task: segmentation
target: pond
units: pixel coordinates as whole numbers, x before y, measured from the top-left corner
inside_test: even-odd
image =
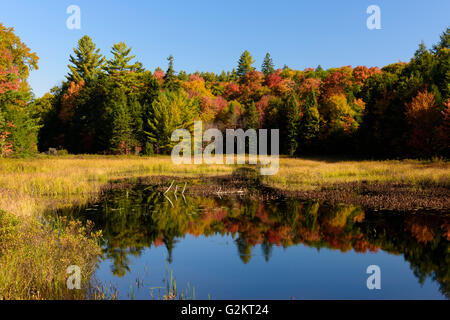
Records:
[[[316,201],[300,201],[295,199],[257,200],[244,197],[193,197],[170,194],[165,196],[154,187],[138,185],[124,189],[108,191],[98,203],[69,213],[76,218],[94,221],[96,228],[103,230],[103,253],[95,271],[95,279],[117,289],[120,299],[152,299],[159,295],[169,278],[176,279],[177,288],[187,290],[191,298],[200,299],[443,299],[450,297],[450,270],[449,263],[450,217],[440,214],[380,212],[369,211],[357,206],[333,205]],[[380,267],[380,289],[368,290],[367,280],[373,273],[367,273],[367,268],[373,265]]]

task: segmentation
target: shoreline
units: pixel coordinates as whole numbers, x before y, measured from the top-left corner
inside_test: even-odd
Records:
[[[96,201],[103,191],[116,184],[145,180],[162,184],[162,180],[193,181],[202,183],[186,189],[186,193],[192,192],[201,195],[230,195],[251,188],[251,196],[264,197],[268,199],[272,197],[292,197],[303,200],[314,199],[338,203],[356,204],[375,210],[395,210],[406,211],[429,210],[450,211],[450,163],[446,161],[397,160],[375,161],[334,161],[293,158],[280,158],[280,170],[276,176],[260,176],[256,168],[248,166],[212,165],[174,165],[170,157],[164,156],[147,157],[125,156],[70,155],[53,157],[49,156],[24,159],[6,159],[0,162],[0,208],[19,217],[38,217],[45,211],[82,205]],[[161,186],[165,192],[170,182],[165,186]]]
[[[405,213],[410,213],[419,211],[432,212],[442,214],[450,213],[450,188],[443,186],[428,186],[420,188],[403,183],[381,183],[353,182],[325,185],[313,190],[286,190],[269,186],[254,179],[246,177],[236,177],[232,175],[226,175],[217,177],[199,177],[193,178],[170,176],[156,176],[138,177],[134,183],[126,179],[112,183],[112,187],[128,186],[135,184],[154,185],[160,191],[164,193],[172,181],[182,187],[185,182],[190,186],[185,191],[186,195],[207,197],[216,196],[223,197],[242,196],[267,200],[283,197],[307,201],[312,200],[324,201],[333,204],[339,204],[358,205],[370,210],[379,211],[397,211]],[[194,179],[198,181],[194,184],[188,184]],[[169,191],[173,192],[174,186]]]

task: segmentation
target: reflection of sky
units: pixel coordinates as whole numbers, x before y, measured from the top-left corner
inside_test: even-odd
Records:
[[[292,246],[286,249],[274,246],[270,260],[266,262],[260,246],[252,248],[252,257],[248,264],[244,264],[239,256],[236,245],[231,236],[196,237],[187,235],[174,246],[172,264],[168,266],[170,280],[170,269],[176,279],[179,291],[186,288],[188,282],[195,287],[196,299],[207,299],[209,293],[213,299],[289,299],[293,296],[297,299],[443,299],[437,284],[428,278],[422,286],[402,256],[391,255],[382,251],[375,253],[356,253],[352,251],[345,253],[335,250],[311,248],[303,245]],[[112,260],[106,260],[99,264],[96,277],[104,283],[113,283],[117,285],[121,299],[126,299],[131,291],[130,286],[138,277],[146,283],[143,289],[138,289],[134,286],[135,299],[149,299],[149,287],[165,286],[162,281],[167,267],[167,249],[163,246],[143,250],[141,257],[130,257],[130,271],[123,278],[115,277],[111,273]],[[366,286],[366,280],[370,275],[365,273],[368,265],[379,265],[381,269],[381,290],[369,290]]]

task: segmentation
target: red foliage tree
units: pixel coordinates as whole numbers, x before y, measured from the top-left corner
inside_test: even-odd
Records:
[[[224,93],[224,97],[228,100],[232,100],[237,98],[240,94],[240,88],[238,84],[233,82],[229,82],[231,83],[226,84]]]
[[[254,70],[245,74],[240,80],[241,98],[244,99],[249,99],[249,98],[258,96],[259,92],[263,85],[264,79],[264,74],[261,72]]]
[[[368,68],[365,66],[357,66],[357,67],[353,69],[353,76],[357,85],[362,86],[368,78],[374,74],[379,73],[381,73],[381,71],[378,67],[374,67]]]
[[[351,66],[348,66],[337,69],[329,74],[323,81],[321,91],[323,92],[322,97],[323,100],[326,101],[332,96],[345,94],[348,89],[352,87],[352,70]]]

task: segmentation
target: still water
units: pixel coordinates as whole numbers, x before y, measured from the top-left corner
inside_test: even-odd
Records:
[[[266,201],[241,198],[209,198],[168,195],[168,199],[151,186],[137,186],[129,189],[109,191],[98,203],[71,213],[79,218],[93,221],[98,229],[103,231],[103,254],[97,266],[95,278],[102,283],[116,288],[121,299],[151,299],[159,294],[171,276],[176,280],[177,288],[186,290],[197,299],[444,299],[450,297],[450,254],[449,250],[450,230],[450,218],[441,214],[408,214],[372,212],[356,206],[340,205],[331,206],[322,202],[287,199]],[[381,289],[368,290],[367,280],[371,275],[366,272],[369,265],[378,265],[381,271]]]

